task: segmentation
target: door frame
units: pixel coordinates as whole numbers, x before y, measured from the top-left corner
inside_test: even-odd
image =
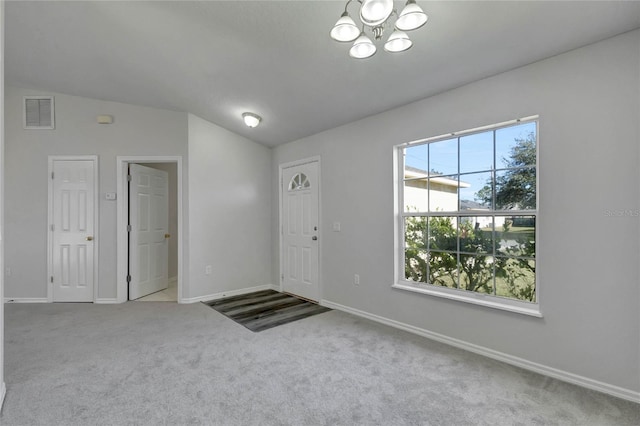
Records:
[[[279,164],[278,190],[279,194],[279,255],[280,259],[279,272],[279,283],[278,288],[281,293],[284,289],[284,257],[283,204],[284,200],[283,185],[283,170],[289,168],[315,162],[317,163],[318,207],[318,265],[318,303],[322,305],[323,299],[322,273],[321,258],[323,238],[322,213],[321,170],[321,156],[313,156],[307,158]]]
[[[50,279],[53,275],[53,234],[51,227],[54,218],[53,203],[53,181],[52,177],[54,161],[92,161],[94,164],[94,232],[93,267],[93,303],[97,301],[98,294],[99,249],[100,244],[99,229],[99,163],[97,155],[61,156],[48,156],[48,211],[47,234],[47,275],[46,279],[47,287],[47,303],[53,303],[53,284]]]
[[[127,281],[128,263],[128,243],[127,228],[129,216],[128,183],[127,179],[128,167],[129,163],[177,163],[177,198],[178,256],[177,293],[177,303],[183,303],[183,297],[182,293],[183,285],[183,197],[182,156],[116,156],[116,169],[117,186],[116,190],[117,218],[116,230],[117,234],[117,259],[116,276],[117,280],[116,295],[116,303],[125,303],[128,299],[128,285]]]

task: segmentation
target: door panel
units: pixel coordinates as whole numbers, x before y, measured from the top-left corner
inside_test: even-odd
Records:
[[[318,211],[319,205],[318,162],[311,162],[306,164],[283,169],[282,190],[283,198],[282,214],[283,228],[283,290],[290,293],[318,302],[320,296],[318,277],[319,252],[318,247]]]
[[[134,300],[152,293],[168,288],[168,174],[163,171],[131,163],[130,168],[131,181],[129,197],[130,219],[131,231],[129,235],[129,274],[131,278],[129,285],[129,299]]]
[[[91,160],[53,160],[53,181],[51,198],[52,214],[52,258],[53,302],[92,302],[94,297],[94,244],[95,172],[95,162]]]

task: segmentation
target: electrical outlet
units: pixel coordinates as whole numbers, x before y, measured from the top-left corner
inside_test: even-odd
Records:
[[[207,275],[211,275],[212,273],[212,267],[211,265],[207,265],[205,268],[205,274]]]
[[[354,285],[359,286],[360,284],[360,278],[359,274],[355,274],[354,277]]]

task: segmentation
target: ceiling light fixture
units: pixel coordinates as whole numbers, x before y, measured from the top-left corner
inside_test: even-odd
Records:
[[[261,121],[262,119],[261,117],[256,114],[248,112],[246,112],[242,114],[242,115],[244,122],[248,127],[253,128],[257,127]]]
[[[406,51],[413,45],[405,31],[411,31],[422,27],[427,21],[428,17],[420,7],[416,4],[415,0],[407,0],[404,8],[399,15],[393,7],[393,0],[348,0],[343,13],[330,32],[331,38],[339,42],[355,42],[349,51],[350,56],[357,59],[363,59],[371,57],[376,53],[377,49],[370,37],[365,32],[366,27],[371,33],[374,40],[381,40],[385,30],[391,26],[394,30],[384,44],[384,49],[388,52],[394,53]],[[361,3],[359,17],[362,25],[360,30],[347,11],[349,4],[355,1]],[[393,16],[397,17],[394,24],[390,22]]]

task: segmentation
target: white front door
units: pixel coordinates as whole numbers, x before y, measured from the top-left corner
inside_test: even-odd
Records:
[[[318,301],[320,297],[318,278],[319,252],[318,247],[318,212],[319,204],[318,161],[313,161],[305,164],[284,168],[282,172],[282,238],[283,244],[281,253],[283,260],[283,291],[300,296],[313,301]]]
[[[135,164],[130,164],[129,171],[131,178],[129,185],[130,230],[129,237],[129,300],[134,300],[152,293],[168,288],[168,222],[168,174],[163,171]]]
[[[52,181],[50,197],[51,215],[51,264],[52,302],[92,302],[94,298],[94,254],[95,206],[96,160],[59,160],[55,159],[51,161]]]

